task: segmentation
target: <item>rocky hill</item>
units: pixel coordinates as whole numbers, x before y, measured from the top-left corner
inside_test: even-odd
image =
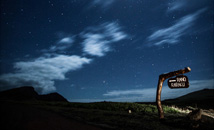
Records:
[[[33,87],[29,86],[23,86],[25,87],[21,87],[8,90],[0,92],[0,99],[3,100],[13,100],[24,101],[28,100],[33,101],[31,100],[47,101],[60,101],[67,102],[67,101],[64,97],[57,93],[52,93],[44,95],[40,95],[35,91]]]

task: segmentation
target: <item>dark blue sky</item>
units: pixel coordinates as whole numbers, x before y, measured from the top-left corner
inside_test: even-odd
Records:
[[[70,101],[77,102],[112,101],[123,101],[127,102],[142,101],[154,101],[155,97],[158,80],[158,76],[163,73],[178,70],[188,66],[193,70],[189,73],[185,74],[189,77],[190,85],[189,89],[181,89],[171,90],[165,82],[162,93],[162,99],[170,98],[174,98],[190,92],[206,88],[214,88],[213,41],[213,0],[124,0],[23,0],[1,0],[1,24],[0,69],[0,90],[29,85],[34,86],[35,90],[40,93],[58,92]]]

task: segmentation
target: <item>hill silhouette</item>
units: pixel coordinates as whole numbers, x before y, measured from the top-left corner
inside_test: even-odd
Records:
[[[196,91],[182,96],[174,99],[168,99],[163,101],[163,103],[168,104],[172,104],[180,106],[191,106],[203,108],[214,108],[214,102],[213,104],[214,96],[214,89],[204,89],[202,90]]]
[[[60,101],[67,102],[67,101],[64,97],[57,93],[52,93],[44,95],[40,95],[36,92],[32,86],[22,86],[24,87],[15,88],[8,90],[0,92],[0,99],[3,100],[16,100],[20,101],[25,100],[23,101],[27,100],[31,100],[30,101],[34,100],[45,101]]]
[[[189,93],[180,97],[174,99],[170,99],[172,100],[187,101],[198,100],[207,99],[205,100],[212,99],[214,98],[214,89],[204,89],[202,90],[197,91],[190,93]]]
[[[55,92],[56,93],[52,93],[44,95],[39,95],[38,100],[47,101],[66,101],[67,103],[67,101],[64,97],[59,94]]]

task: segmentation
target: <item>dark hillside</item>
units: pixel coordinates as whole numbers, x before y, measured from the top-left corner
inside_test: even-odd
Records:
[[[214,89],[204,89],[202,90],[196,91],[180,97],[173,99],[164,100],[163,103],[166,104],[172,105],[185,106],[190,106],[202,108],[207,109],[214,108],[214,102],[213,104],[214,96]]]
[[[23,86],[25,87],[16,88],[0,92],[0,99],[4,99],[15,100],[35,100],[37,99],[39,95],[37,93],[34,89],[33,87],[29,86]]]
[[[67,101],[64,97],[59,94],[55,92],[56,93],[52,93],[44,95],[39,95],[38,100],[47,101]]]
[[[0,92],[1,102],[0,112],[1,118],[0,129],[6,129],[41,130],[45,129],[68,130],[73,129],[77,130],[88,129],[103,129],[126,130],[150,130],[155,129],[174,130],[188,130],[197,127],[197,129],[213,129],[213,118],[207,116],[200,121],[196,122],[191,120],[187,117],[187,113],[182,113],[169,106],[163,105],[162,104],[165,116],[165,119],[160,121],[158,117],[158,111],[156,105],[148,104],[131,103],[111,102],[83,103],[76,103],[64,102],[67,100],[57,93],[53,93],[45,95],[38,95],[32,87],[22,87],[20,88],[14,89],[2,92]],[[189,101],[199,101],[200,105],[202,104],[213,103],[211,102],[203,102],[213,97],[212,94],[213,90],[201,90],[201,91],[188,94],[179,98],[165,101],[174,105],[178,103],[190,105],[192,103]],[[212,116],[212,111],[207,112],[208,108],[205,112]]]
[[[35,91],[33,87],[29,86],[23,86],[25,87],[21,87],[8,90],[0,92],[0,99],[3,100],[11,100],[26,101],[27,99],[27,101],[31,100],[30,101],[34,100],[45,101],[62,101],[67,102],[67,101],[64,97],[57,93],[52,93],[44,95],[40,95]]]

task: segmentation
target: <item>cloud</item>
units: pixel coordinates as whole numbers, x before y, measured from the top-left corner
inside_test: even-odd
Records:
[[[100,57],[105,55],[105,53],[111,51],[111,49],[110,44],[124,39],[127,38],[128,35],[122,31],[121,32],[121,27],[115,23],[105,23],[95,27],[90,27],[80,34],[81,36],[84,40],[82,44],[83,44],[83,51],[84,53],[89,55],[96,56]]]
[[[32,61],[27,61],[17,62],[14,64],[14,68],[17,69],[15,73],[4,74],[0,76],[0,81],[1,85],[0,88],[1,90],[6,89],[8,89],[14,87],[24,86],[28,85],[32,86],[40,93],[47,93],[55,90],[54,81],[57,80],[64,80],[66,79],[65,75],[67,72],[76,70],[81,68],[85,64],[89,64],[91,61],[91,59],[74,55],[70,56],[66,55],[58,55],[54,57],[40,57]]]
[[[73,37],[65,37],[61,39],[58,43],[59,44],[69,44],[73,43],[74,39],[73,41]]]
[[[187,5],[187,1],[183,0],[178,0],[180,1],[176,0],[178,1],[173,1],[172,3],[168,3],[168,8],[167,12],[171,12],[176,11],[181,9]]]
[[[119,90],[111,91],[103,95],[106,96],[115,96],[128,95],[139,95],[140,94],[141,95],[142,94],[142,90],[140,89],[136,89],[132,90],[122,90],[124,91]],[[147,90],[149,90],[148,88]]]
[[[202,9],[192,14],[188,15],[181,18],[173,25],[167,28],[165,28],[157,30],[150,35],[147,39],[149,46],[159,46],[165,44],[175,44],[179,42],[181,37],[186,34],[187,34],[188,30],[193,24],[193,22],[197,19],[198,15],[199,15],[207,9]]]
[[[83,47],[83,51],[87,54],[95,56],[104,56],[105,52],[111,51],[110,50],[110,46],[109,48],[108,44],[110,42],[106,41],[101,40],[103,39],[103,36],[100,34],[88,34],[84,35],[85,39],[83,43],[84,49]]]
[[[77,55],[66,55],[64,54],[67,49],[71,47],[74,41],[74,36],[68,36],[60,39],[53,45],[48,49],[42,50],[43,54],[39,57],[30,61],[22,61],[14,63],[14,67],[15,71],[14,73],[9,73],[0,75],[0,90],[4,90],[16,87],[23,86],[33,86],[37,92],[42,93],[46,93],[51,92],[56,90],[56,87],[54,85],[56,80],[66,80],[66,73],[82,68],[84,64],[88,64],[91,63],[92,59],[86,57],[82,57]],[[122,29],[115,23],[104,23],[99,26],[95,27],[90,27],[86,29],[80,35],[83,40],[83,50],[85,54],[96,56],[104,56],[106,52],[111,51],[110,44],[116,42],[117,42],[123,39],[127,36],[124,32],[120,31]]]
[[[48,49],[43,49],[42,52],[49,53],[63,53],[72,46],[72,45],[74,41],[74,37],[72,36],[68,37],[64,37],[62,38]]]
[[[141,89],[123,90],[116,90],[108,92],[102,95],[105,97],[112,97],[107,101],[114,101],[111,99],[113,99],[117,101],[127,101],[131,102],[142,101],[155,101],[156,97],[156,92],[157,88],[144,88],[146,89]],[[195,91],[207,88],[210,89],[214,89],[214,79],[209,79],[211,80],[194,80],[190,81],[190,86],[189,88],[181,89],[171,89],[167,86],[163,86],[161,97],[162,97],[162,100],[167,99],[175,98]],[[107,100],[109,98],[105,99]],[[116,98],[111,98],[114,97]]]
[[[109,8],[111,4],[112,5],[114,1],[115,3],[115,0],[92,0],[91,5],[90,3],[90,8],[94,6],[99,6],[103,9],[105,10]]]

